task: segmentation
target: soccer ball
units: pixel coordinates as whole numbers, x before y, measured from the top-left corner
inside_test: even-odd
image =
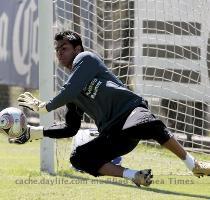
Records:
[[[25,115],[20,109],[12,107],[10,107],[5,109],[0,112],[0,132],[9,137],[9,138],[13,138],[18,137],[27,129],[27,120]]]

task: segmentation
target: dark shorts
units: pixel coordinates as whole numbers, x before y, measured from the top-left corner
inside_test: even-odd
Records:
[[[137,118],[133,117],[133,115],[131,119],[139,122],[137,124],[124,130],[113,130],[113,132],[110,131],[103,133],[93,140],[87,143],[76,148],[76,149],[72,154],[70,160],[73,166],[78,169],[86,172],[94,176],[99,176],[98,170],[106,163],[109,162],[115,158],[126,154],[132,151],[138,144],[140,140],[147,140],[152,139],[156,141],[162,145],[167,141],[173,136],[163,123],[163,122],[157,119],[149,110],[145,110],[145,107],[137,111],[143,113],[138,113]]]

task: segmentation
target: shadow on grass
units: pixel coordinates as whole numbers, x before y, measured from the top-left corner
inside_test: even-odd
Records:
[[[203,195],[199,195],[184,193],[171,191],[167,190],[152,188],[144,188],[146,187],[142,188],[142,190],[156,192],[154,193],[158,193],[170,195],[175,195],[185,197],[191,197],[203,199],[207,199],[209,200],[210,198],[210,196]]]
[[[105,184],[117,185],[118,186],[134,188],[139,189],[145,191],[149,191],[157,193],[171,195],[175,195],[185,197],[191,197],[203,199],[210,199],[210,196],[202,195],[191,194],[187,193],[177,192],[161,189],[154,188],[150,187],[144,187],[138,188],[134,185],[132,185],[131,186],[130,181],[123,179],[120,180],[119,178],[107,178],[107,180],[105,180],[83,177],[71,174],[65,173],[61,173],[63,174],[59,174],[59,176],[67,177],[68,178],[77,179],[84,183],[88,184],[96,184],[100,185]]]

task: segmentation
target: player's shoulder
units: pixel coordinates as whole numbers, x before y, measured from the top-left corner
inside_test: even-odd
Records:
[[[97,60],[97,61],[101,60],[99,57],[99,56],[92,52],[88,51],[86,51],[79,53],[75,58],[73,64],[76,64],[80,62],[81,61],[90,61]]]

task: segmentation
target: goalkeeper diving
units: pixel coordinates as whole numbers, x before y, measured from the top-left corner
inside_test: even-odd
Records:
[[[29,108],[35,112],[44,114],[60,107],[66,105],[67,109],[65,117],[65,124],[61,125],[57,125],[47,128],[40,126],[36,127],[28,126],[28,129],[19,137],[10,139],[11,143],[23,144],[26,142],[45,137],[54,138],[67,138],[76,135],[80,128],[82,116],[85,113],[90,116],[94,120],[99,132],[99,136],[87,143],[77,147],[71,156],[70,161],[74,168],[85,172],[97,177],[101,175],[120,177],[131,180],[138,186],[149,186],[152,182],[153,175],[151,169],[131,169],[122,167],[111,162],[114,158],[127,154],[132,151],[138,144],[140,140],[148,140],[152,139],[158,142],[162,146],[168,149],[184,162],[187,168],[197,177],[210,175],[210,163],[197,161],[192,155],[185,151],[162,121],[155,116],[149,109],[145,99],[126,88],[118,78],[110,72],[102,60],[95,54],[84,50],[81,38],[78,34],[70,31],[65,31],[56,34],[54,39],[56,53],[59,63],[70,70],[70,74],[68,80],[63,86],[58,94],[52,99],[47,102],[43,102],[37,99],[28,92],[20,95],[18,99],[19,105]]]

